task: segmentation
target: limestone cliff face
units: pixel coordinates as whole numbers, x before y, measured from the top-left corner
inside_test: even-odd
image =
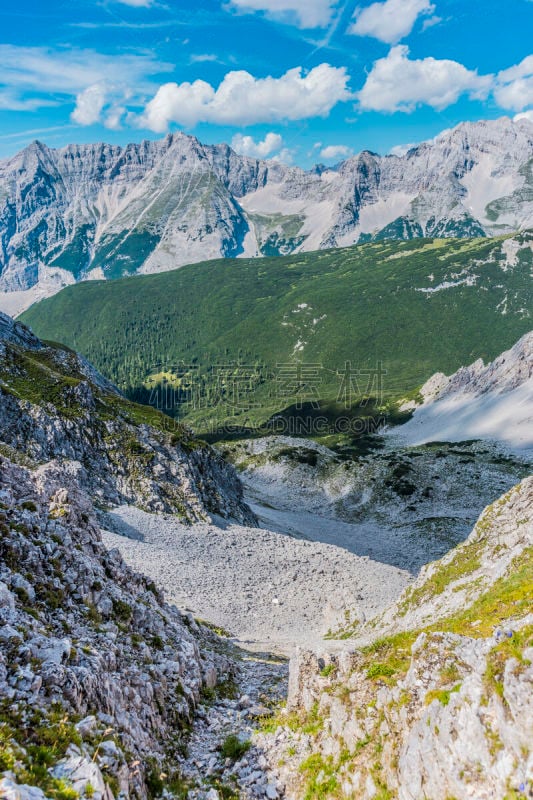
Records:
[[[289,784],[288,797],[321,797],[396,798],[400,800],[530,797],[533,790],[533,619],[532,606],[533,566],[533,478],[527,478],[482,513],[469,539],[441,560],[427,566],[392,608],[366,627],[340,632],[347,641],[334,643],[328,652],[301,652],[292,659],[287,716],[280,716],[276,735],[262,735],[260,742],[270,752],[271,763],[283,763],[279,776]]]
[[[211,513],[253,523],[255,518],[242,499],[242,489],[235,470],[207,445],[196,441],[184,427],[152,409],[130,403],[86,361],[71,351],[42,343],[25,327],[0,314],[0,444],[37,464],[56,460],[101,506],[131,503],[148,510],[176,513],[190,521],[204,519]]]

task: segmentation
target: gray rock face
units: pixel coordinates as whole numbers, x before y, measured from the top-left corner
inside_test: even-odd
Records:
[[[274,162],[265,162],[239,156],[226,145],[207,146],[181,133],[124,147],[101,144],[68,146],[56,151],[37,141],[10,159],[0,162],[0,290],[7,292],[23,291],[39,285],[41,291],[12,300],[10,307],[20,310],[39,297],[53,292],[75,280],[172,269],[186,263],[226,256],[273,254],[348,245],[370,239],[488,235],[522,229],[533,223],[533,125],[525,119],[516,123],[506,118],[495,121],[464,123],[401,156],[382,156],[366,151],[330,169],[303,170]]]
[[[470,439],[497,440],[508,448],[525,455],[533,453],[533,332],[522,337],[514,346],[486,365],[480,358],[472,364],[461,368],[449,378],[441,373],[434,374],[421,389],[423,402],[420,406],[414,402],[407,404],[403,408],[414,408],[414,415],[403,427],[388,432],[389,438],[407,444],[419,444],[431,441],[464,441]]]
[[[255,518],[242,499],[242,489],[235,470],[208,446],[195,441],[183,427],[147,408],[131,404],[86,361],[73,352],[54,346],[44,346],[27,328],[1,315],[0,339],[0,440],[20,457],[22,453],[35,464],[53,462],[58,473],[66,471],[102,505],[135,504],[147,510],[175,513],[189,521],[205,520],[211,512],[255,524]]]
[[[30,329],[14,320],[9,316],[0,311],[0,347],[3,341],[18,345],[25,348],[40,350],[42,345],[38,338],[32,333]]]
[[[435,400],[443,398],[460,391],[475,395],[479,395],[488,392],[505,392],[513,390],[530,380],[533,376],[533,330],[523,336],[513,347],[499,356],[486,366],[481,358],[469,366],[460,368],[456,373],[444,379],[438,375],[434,376],[422,387],[421,392],[424,398]]]
[[[30,471],[0,456],[0,574],[1,582],[0,630],[16,631],[16,636],[0,637],[0,695],[9,702],[2,710],[2,727],[11,735],[3,750],[3,763],[13,764],[0,780],[0,795],[15,800],[41,800],[63,785],[72,787],[83,797],[110,800],[120,791],[123,797],[148,798],[150,774],[173,770],[203,688],[233,675],[233,666],[225,656],[216,654],[217,637],[167,605],[154,585],[127,568],[117,551],[108,551],[103,545],[90,500],[54,465]],[[49,778],[31,776],[33,753],[29,745],[38,745],[46,755]]]
[[[323,784],[324,796],[370,798],[382,796],[413,800],[423,797],[441,800],[452,797],[503,798],[514,795],[528,797],[533,780],[532,725],[533,669],[533,616],[531,612],[531,551],[533,543],[533,478],[528,478],[483,511],[469,539],[441,560],[425,567],[418,579],[385,614],[354,632],[352,642],[339,641],[323,652],[299,651],[290,662],[288,709],[292,721],[285,723],[281,716],[276,732],[255,737],[280,781],[287,785],[286,797],[302,798],[315,786]]]

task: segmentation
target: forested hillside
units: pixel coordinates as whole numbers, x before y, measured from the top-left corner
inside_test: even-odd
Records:
[[[131,397],[151,401],[188,419],[204,431],[227,420],[245,426],[267,421],[273,414],[294,405],[315,409],[320,404],[334,415],[353,407],[369,395],[379,407],[413,393],[434,371],[452,372],[478,358],[491,359],[531,329],[533,236],[527,232],[511,238],[370,243],[362,246],[275,258],[219,260],[189,266],[169,273],[103,282],[88,282],[68,287],[54,297],[37,304],[21,317],[42,338],[64,342],[80,351]]]

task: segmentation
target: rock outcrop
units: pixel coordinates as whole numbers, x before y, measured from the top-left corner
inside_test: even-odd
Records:
[[[533,452],[533,332],[528,332],[511,349],[503,353],[486,366],[481,358],[468,366],[462,367],[450,377],[438,372],[422,386],[420,393],[423,403],[419,405],[413,401],[404,405],[404,409],[414,409],[414,416],[407,424],[396,430],[390,431],[391,435],[406,444],[420,444],[430,441],[457,441],[473,439],[487,439],[498,440],[514,450]]]
[[[219,639],[189,617],[166,605],[156,586],[127,569],[117,550],[108,551],[102,542],[90,499],[77,488],[69,475],[52,463],[29,470],[0,456],[0,774],[0,797],[67,800],[80,796],[100,800],[121,797],[147,798],[159,794],[165,784],[178,794],[181,778],[176,768],[196,706],[204,689],[212,689],[218,677],[231,678],[233,668],[230,660],[216,652]]]
[[[455,392],[462,391],[477,395],[492,391],[505,392],[515,389],[531,379],[533,375],[533,330],[523,336],[513,347],[499,356],[486,366],[481,358],[467,367],[463,367],[449,377],[442,378],[437,391],[431,389],[436,382],[437,376],[433,376],[421,389],[421,393],[424,398],[436,400],[446,397]]]
[[[483,512],[468,540],[438,562],[428,565],[389,611],[363,628],[339,631],[341,640],[325,652],[300,652],[291,661],[288,706],[271,733],[260,734],[256,743],[268,752],[270,765],[278,764],[277,777],[287,784],[287,797],[317,797],[398,798],[402,800],[461,798],[527,798],[533,793],[533,666],[533,616],[531,606],[533,579],[533,478],[528,478]]]
[[[8,454],[16,452],[18,460],[23,457],[36,464],[55,461],[101,506],[130,503],[148,510],[174,513],[189,521],[206,519],[213,513],[253,524],[255,518],[243,501],[241,486],[235,471],[212,448],[194,439],[187,429],[155,410],[128,402],[118,390],[77,354],[61,346],[42,343],[25,327],[0,314],[0,444]]]

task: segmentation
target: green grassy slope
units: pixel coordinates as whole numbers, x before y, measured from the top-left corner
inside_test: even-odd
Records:
[[[338,411],[345,401],[355,402],[357,391],[376,395],[376,384],[370,388],[367,376],[360,376],[348,394],[342,391],[345,361],[354,369],[374,368],[379,361],[387,372],[383,380],[383,401],[394,400],[414,391],[435,371],[451,372],[477,358],[492,359],[531,328],[532,291],[531,286],[532,249],[522,246],[511,266],[503,250],[504,239],[393,241],[278,258],[221,260],[187,266],[176,271],[109,282],[87,282],[72,286],[29,309],[21,318],[42,338],[62,341],[83,353],[105,374],[138,399],[148,399],[139,388],[152,386],[163,376],[173,388],[182,387],[181,399],[192,399],[180,411],[201,430],[229,417],[241,425],[264,420],[292,403],[319,397]],[[533,235],[523,234],[516,240],[526,246]]]

